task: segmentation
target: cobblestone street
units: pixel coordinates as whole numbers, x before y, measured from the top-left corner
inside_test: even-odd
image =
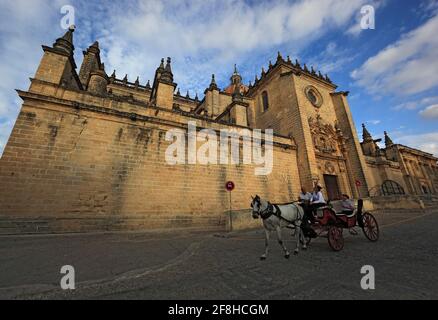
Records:
[[[169,233],[149,233],[0,237],[0,298],[5,299],[224,299],[402,299],[438,299],[438,276],[435,269],[438,264],[438,211],[406,212],[377,215],[381,228],[381,239],[376,243],[368,242],[361,232],[355,237],[344,231],[345,249],[337,253],[330,250],[325,237],[312,242],[309,250],[285,260],[275,238],[271,239],[271,251],[267,261],[260,261],[259,257],[264,250],[264,238],[262,230],[224,234],[212,234],[188,232],[175,234]],[[63,265],[73,265],[76,273],[76,290],[67,292],[61,290],[59,284],[61,277],[60,270]],[[372,291],[363,291],[360,286],[362,265],[373,265],[376,273],[376,289]],[[294,243],[285,230],[289,250],[293,249]]]

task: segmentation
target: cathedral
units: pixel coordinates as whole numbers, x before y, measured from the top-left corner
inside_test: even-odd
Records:
[[[74,27],[51,46],[43,46],[44,54],[28,90],[16,90],[24,102],[0,162],[0,219],[11,221],[33,221],[24,225],[24,232],[49,231],[76,231],[195,227],[216,228],[226,224],[226,212],[247,212],[252,196],[257,194],[274,202],[288,202],[296,200],[302,187],[311,190],[316,185],[321,185],[327,199],[337,199],[343,194],[370,200],[395,197],[424,197],[438,194],[438,159],[431,154],[393,142],[385,131],[383,148],[382,140],[372,136],[363,124],[363,137],[359,139],[348,102],[348,92],[340,91],[329,77],[298,61],[280,54],[249,83],[244,82],[236,66],[226,89],[218,87],[214,74],[202,98],[181,94],[174,79],[171,58],[163,59],[156,70],[153,80],[143,84],[129,81],[127,76],[118,79],[115,70],[110,76],[101,60],[99,43],[95,42],[83,52],[84,57],[78,73],[74,55]],[[188,122],[196,122],[198,130],[207,129],[218,131],[222,129],[273,130],[273,171],[267,176],[254,176],[254,165],[241,164],[169,165],[164,160],[167,146],[166,132],[176,128],[187,130]],[[236,187],[232,194],[224,188],[227,181],[233,181]]]

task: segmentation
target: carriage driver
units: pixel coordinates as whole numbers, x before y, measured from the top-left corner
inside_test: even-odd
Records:
[[[311,206],[311,202],[313,197],[311,193],[306,191],[305,187],[303,186],[302,185],[298,201],[300,206],[304,209],[303,226],[304,229],[310,229],[309,222],[313,222],[313,218]]]
[[[312,197],[310,205],[310,212],[316,214],[317,209],[326,205],[326,202],[322,193],[322,187],[319,185],[317,185],[312,195]],[[313,214],[312,217],[313,219]]]
[[[299,196],[299,200],[298,200],[301,205],[309,205],[312,198],[312,194],[306,191],[305,187],[301,187],[301,192]]]

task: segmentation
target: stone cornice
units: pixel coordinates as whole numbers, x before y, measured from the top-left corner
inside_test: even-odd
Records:
[[[257,81],[253,86],[251,86],[245,96],[251,96],[260,86],[264,85],[266,81],[271,78],[273,74],[283,66],[289,68],[290,70],[289,72],[285,72],[279,75],[282,76],[292,75],[301,76],[306,76],[311,78],[320,83],[323,83],[331,88],[336,89],[337,85],[334,84],[315,75],[310,72],[306,72],[305,70],[298,68],[291,63],[285,61],[281,61],[274,64],[262,77],[262,78]]]
[[[17,90],[18,95],[25,101],[28,100],[41,101],[70,108],[77,111],[82,110],[116,117],[134,122],[140,121],[160,124],[180,128],[185,130],[187,127],[187,122],[191,120],[198,120],[218,125],[220,128],[204,127],[197,124],[198,130],[207,129],[217,130],[231,128],[247,129],[252,130],[252,128],[226,123],[203,117],[190,113],[182,111],[174,111],[163,108],[152,106],[148,106],[144,104],[132,102],[124,102],[124,103],[137,106],[140,105],[145,109],[154,111],[154,116],[144,115],[138,113],[119,110],[111,108],[73,101],[26,91]],[[288,149],[296,149],[296,147],[289,138],[279,135],[274,134],[274,145]],[[161,113],[178,114],[187,119],[181,122],[169,120],[157,116]],[[275,141],[275,139],[287,139],[290,143]],[[102,97],[102,99],[110,99]]]
[[[400,151],[406,151],[412,154],[413,154],[431,159],[431,160],[438,161],[438,158],[433,155],[434,154],[429,153],[413,148],[400,144],[395,144],[391,147],[395,147]]]
[[[367,164],[379,166],[389,166],[390,168],[399,169],[400,169],[400,164],[399,162],[395,162],[382,157],[379,157],[365,156],[365,160]]]
[[[328,153],[323,153],[316,151],[315,152],[315,156],[320,159],[327,159],[339,161],[339,160],[344,161],[345,161],[345,158],[343,156],[327,154]]]
[[[350,92],[348,91],[338,91],[340,92],[337,92],[329,93],[334,96],[338,95],[342,95],[346,97],[348,96]]]

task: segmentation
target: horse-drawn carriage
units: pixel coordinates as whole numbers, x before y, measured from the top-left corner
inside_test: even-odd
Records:
[[[341,203],[337,201],[332,202],[326,206],[317,209],[317,213],[313,220],[310,224],[310,228],[304,228],[303,230],[305,239],[307,246],[311,241],[311,239],[321,236],[326,235],[328,239],[329,246],[335,251],[343,250],[344,244],[343,230],[348,229],[352,235],[357,235],[356,227],[361,228],[366,238],[372,242],[376,242],[379,238],[379,227],[376,219],[370,212],[363,212],[363,200],[359,200],[357,207],[353,212],[348,213],[343,212]]]
[[[343,249],[344,245],[344,239],[343,235],[344,229],[348,229],[353,236],[357,234],[356,227],[361,228],[366,238],[372,242],[376,242],[379,238],[379,227],[376,219],[370,212],[363,212],[363,200],[358,200],[358,204],[356,209],[350,213],[345,213],[342,209],[342,203],[339,201],[334,201],[323,207],[317,209],[312,221],[303,221],[304,216],[304,210],[298,203],[291,203],[279,205],[273,204],[256,196],[251,203],[253,219],[261,218],[266,232],[266,248],[264,253],[261,258],[262,260],[266,259],[268,252],[268,247],[269,235],[271,231],[277,231],[279,242],[285,253],[285,257],[289,258],[289,253],[282,240],[281,235],[281,228],[293,228],[295,231],[297,246],[294,253],[298,255],[300,243],[305,250],[312,240],[320,236],[326,236],[330,247],[335,251],[339,251]]]

